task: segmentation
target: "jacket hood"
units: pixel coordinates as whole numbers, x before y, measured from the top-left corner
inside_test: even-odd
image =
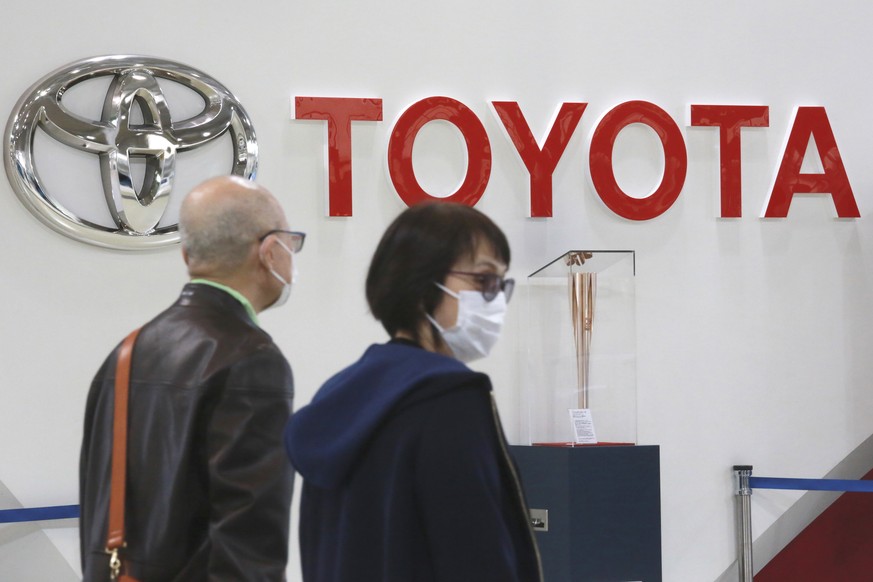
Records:
[[[370,346],[358,361],[329,379],[320,389],[310,403],[295,412],[285,430],[285,445],[293,466],[310,483],[321,488],[332,489],[341,483],[371,436],[396,404],[424,381],[438,375],[458,373],[475,374],[464,364],[453,358],[425,350],[419,347],[397,342]]]

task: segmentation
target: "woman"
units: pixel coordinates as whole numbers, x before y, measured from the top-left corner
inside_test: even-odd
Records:
[[[511,256],[506,237],[490,219],[472,208],[453,203],[414,206],[401,214],[385,232],[371,262],[365,289],[370,309],[392,338],[388,343],[371,346],[358,361],[328,380],[309,404],[294,415],[286,431],[286,445],[292,462],[304,479],[300,513],[300,542],[303,577],[306,582],[460,582],[530,582],[541,580],[539,559],[520,486],[493,403],[488,376],[471,371],[464,363],[486,355],[498,337],[514,281],[504,278]]]

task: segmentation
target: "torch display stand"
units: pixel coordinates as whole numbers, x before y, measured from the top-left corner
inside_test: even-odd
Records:
[[[531,520],[542,556],[545,579],[550,582],[661,582],[661,560],[659,447],[637,445],[635,282],[635,255],[633,251],[608,250],[569,250],[526,277],[524,336],[526,352],[522,420],[527,422],[527,446],[511,447],[526,491]]]
[[[517,463],[529,506],[547,582],[661,582],[661,548],[659,446],[536,447],[532,446],[512,446],[511,451]]]

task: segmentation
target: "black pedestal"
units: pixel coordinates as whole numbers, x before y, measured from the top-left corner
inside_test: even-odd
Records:
[[[548,531],[537,531],[536,535],[541,554],[546,582],[661,582],[661,554],[659,446],[536,447],[515,446],[510,449],[516,460],[530,508],[548,510]]]

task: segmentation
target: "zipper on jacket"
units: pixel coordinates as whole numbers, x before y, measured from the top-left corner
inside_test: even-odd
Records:
[[[498,436],[498,439],[504,459],[509,469],[512,480],[515,496],[522,511],[525,527],[535,554],[539,581],[544,582],[542,563],[540,554],[534,531],[530,522],[529,511],[525,501],[520,479],[508,451],[506,442],[493,393],[490,393],[492,416]]]

